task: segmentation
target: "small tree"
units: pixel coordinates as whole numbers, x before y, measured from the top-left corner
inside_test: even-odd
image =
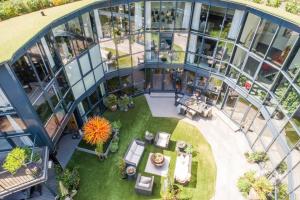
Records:
[[[83,128],[84,134],[83,140],[92,145],[97,145],[97,144],[106,142],[109,138],[111,134],[111,127],[110,123],[107,119],[97,116],[90,118],[85,124]]]
[[[14,174],[23,166],[25,166],[25,162],[27,158],[27,155],[25,149],[24,149],[17,147],[8,153],[8,154],[2,167],[6,170],[12,174]]]

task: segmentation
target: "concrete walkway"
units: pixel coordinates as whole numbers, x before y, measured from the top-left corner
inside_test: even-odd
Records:
[[[214,109],[213,112],[213,118],[208,120],[200,118],[200,119],[194,121],[177,114],[174,104],[174,98],[156,97],[155,98],[145,95],[146,98],[153,116],[158,117],[175,117],[180,119],[197,127],[211,146],[217,167],[217,172],[216,189],[215,196],[211,199],[216,200],[240,200],[244,199],[240,192],[237,190],[236,184],[239,176],[240,176],[245,172],[251,169],[255,170],[258,166],[249,164],[244,157],[244,152],[251,150],[244,136],[241,132],[235,132],[232,130],[232,126],[228,126],[222,119],[223,117],[221,111]]]
[[[56,156],[62,167],[64,168],[66,167],[74,152],[81,140],[81,138],[77,139],[72,139],[73,134],[66,134],[64,135],[63,135],[58,144],[57,152],[57,156]]]

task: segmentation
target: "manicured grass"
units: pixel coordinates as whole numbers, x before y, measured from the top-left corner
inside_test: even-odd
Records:
[[[118,59],[119,68],[130,68],[131,66],[131,58],[130,56],[127,56],[119,58]],[[114,57],[115,55],[116,57],[116,50],[112,48],[105,48],[106,51],[110,51]],[[127,54],[126,53],[121,51],[118,51],[118,56],[122,56]]]
[[[27,14],[9,19],[4,21],[0,21],[0,44],[1,48],[0,55],[0,63],[11,58],[13,54],[27,42],[35,35],[50,23],[66,15],[91,4],[96,2],[92,0],[82,0],[76,2],[54,7],[50,8],[44,9],[43,10],[46,16],[41,15],[40,11],[38,11]]]
[[[87,199],[92,200],[98,199],[105,200],[115,200],[124,199],[128,200],[149,199],[162,199],[164,178],[155,175],[155,181],[154,194],[149,197],[142,196],[135,194],[134,189],[135,181],[127,181],[120,178],[118,166],[119,161],[124,155],[130,143],[134,138],[138,138],[142,139],[146,130],[154,133],[161,131],[172,133],[170,146],[168,150],[164,150],[156,148],[152,145],[147,145],[140,164],[137,171],[147,175],[144,171],[148,157],[150,152],[161,152],[171,157],[171,161],[169,169],[169,174],[172,181],[176,161],[175,144],[177,140],[183,140],[193,145],[194,149],[192,167],[192,178],[190,183],[186,186],[179,186],[182,190],[180,194],[182,199],[209,200],[213,196],[215,188],[216,168],[210,146],[199,132],[198,129],[191,125],[173,118],[153,118],[146,102],[145,97],[141,96],[134,99],[136,107],[128,112],[107,112],[103,115],[110,120],[120,119],[122,123],[122,127],[120,131],[120,140],[119,151],[114,154],[110,154],[107,160],[101,162],[95,156],[85,153],[76,151],[73,156],[69,164],[70,168],[78,165],[81,179],[80,188],[75,200],[83,200]]]

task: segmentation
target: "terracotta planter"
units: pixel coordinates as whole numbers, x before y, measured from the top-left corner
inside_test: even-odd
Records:
[[[110,109],[113,113],[114,112],[117,110],[117,105],[114,105],[110,107]]]

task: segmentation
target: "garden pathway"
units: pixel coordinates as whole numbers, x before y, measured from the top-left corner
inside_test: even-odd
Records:
[[[239,177],[245,172],[251,169],[256,169],[256,166],[248,164],[244,156],[244,152],[251,150],[244,136],[241,132],[234,132],[231,125],[230,127],[223,119],[224,117],[220,111],[216,109],[213,110],[213,118],[209,120],[201,118],[194,121],[177,114],[174,104],[174,98],[164,97],[151,97],[146,93],[146,98],[153,116],[158,117],[176,117],[197,127],[211,146],[217,168],[216,192],[212,200],[240,200],[244,199],[243,197],[236,187],[236,183]]]

